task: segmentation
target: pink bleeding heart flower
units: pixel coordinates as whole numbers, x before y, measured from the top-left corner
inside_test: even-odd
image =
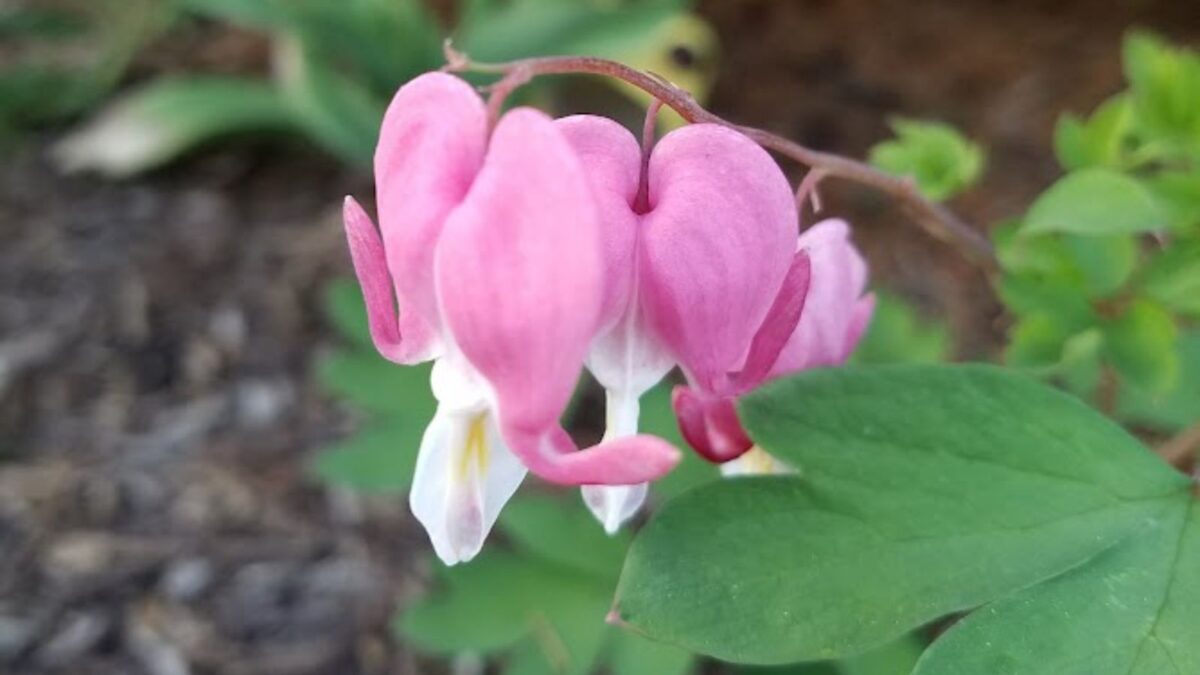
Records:
[[[528,470],[551,481],[566,484],[631,484],[658,478],[678,461],[678,452],[662,439],[629,435],[580,452],[559,424],[598,324],[606,293],[597,207],[579,159],[553,120],[532,109],[517,109],[503,116],[489,135],[486,105],[465,82],[448,74],[430,73],[402,86],[385,115],[375,159],[380,230],[351,198],[346,200],[345,225],[355,268],[366,302],[372,339],[382,355],[400,364],[436,359],[430,384],[439,407],[422,440],[409,505],[428,531],[438,554],[447,565],[471,559]]]
[[[690,444],[705,448],[703,455],[724,458],[723,473],[773,473],[784,469],[784,465],[758,449],[751,450],[753,444],[741,427],[734,405],[735,398],[765,381],[811,368],[840,365],[848,359],[861,338],[873,312],[874,295],[864,295],[867,282],[867,263],[851,242],[849,225],[843,220],[826,220],[818,223],[799,236],[797,250],[806,253],[811,263],[811,277],[806,301],[798,323],[769,369],[740,383],[742,389],[725,396],[717,396],[683,387],[673,391],[673,403],[684,434]]]
[[[717,124],[694,124],[669,133],[652,149],[641,149],[631,133],[611,120],[588,115],[560,119],[558,125],[585,164],[600,209],[607,285],[598,336],[592,343],[587,366],[607,392],[607,438],[617,438],[637,432],[638,399],[678,363],[693,386],[721,395],[735,392],[743,372],[768,369],[798,322],[807,284],[808,264],[805,252],[795,253],[797,217],[793,193],[784,174],[764,150],[742,134]],[[646,485],[584,487],[584,500],[610,532],[635,513],[646,496]]]

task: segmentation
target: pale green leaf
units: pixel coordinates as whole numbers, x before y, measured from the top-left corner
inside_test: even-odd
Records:
[[[1133,178],[1107,169],[1087,169],[1068,174],[1049,188],[1034,202],[1024,220],[1024,230],[1029,233],[1064,232],[1087,235],[1107,235],[1137,233],[1162,229],[1168,224],[1157,203],[1147,190]]]
[[[980,147],[963,136],[951,126],[941,123],[899,119],[891,122],[896,139],[879,143],[870,152],[870,163],[892,174],[913,178],[923,194],[936,201],[943,201],[973,185],[981,176],[984,165],[984,152]]]

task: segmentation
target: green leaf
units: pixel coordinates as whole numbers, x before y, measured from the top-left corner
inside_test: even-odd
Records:
[[[876,291],[875,311],[864,337],[853,354],[852,362],[866,364],[911,363],[933,363],[948,360],[950,353],[950,338],[948,330],[943,322],[921,317],[903,300],[896,296],[880,291]]]
[[[684,675],[692,670],[693,656],[688,652],[673,646],[652,641],[637,635],[624,631],[614,631],[609,661],[609,665],[612,675]]]
[[[767,385],[741,401],[741,417],[752,438],[767,451],[799,469],[801,476],[734,480],[696,489],[669,503],[635,539],[619,584],[617,606],[621,619],[646,635],[727,660],[765,664],[841,657],[860,653],[948,613],[965,610],[1055,576],[1086,561],[1157,517],[1190,484],[1118,427],[1075,398],[1004,370],[985,366],[893,366],[812,371]]]
[[[1142,271],[1140,286],[1147,296],[1161,303],[1171,311],[1184,315],[1200,318],[1200,241],[1181,241],[1170,246],[1151,259]]]
[[[404,494],[411,482],[421,439],[427,420],[421,421],[405,416],[398,419],[388,419],[368,427],[347,440],[323,450],[313,459],[312,470],[316,476],[328,483],[360,492],[388,494]]]
[[[1181,335],[1177,349],[1180,361],[1180,385],[1167,392],[1153,392],[1129,383],[1119,389],[1119,417],[1127,422],[1152,428],[1165,433],[1175,433],[1200,420],[1200,332],[1193,331]]]
[[[1103,328],[1105,336],[1105,354],[1122,377],[1136,386],[1158,392],[1168,391],[1178,382],[1179,362],[1176,346],[1178,331],[1170,314],[1158,304],[1144,299],[1134,302],[1119,318],[1106,322]]]
[[[1128,95],[1118,95],[1105,102],[1085,122],[1072,115],[1065,115],[1060,118],[1055,128],[1054,145],[1060,164],[1069,171],[1091,168],[1103,168],[1120,169],[1125,162],[1125,148],[1132,125],[1132,108]]]
[[[1083,280],[1083,284],[1089,298],[1102,298],[1110,296],[1122,288],[1133,273],[1138,261],[1139,250],[1136,238],[1132,235],[1088,236],[1064,235],[1063,242]]]
[[[94,170],[112,176],[127,176],[165,164],[220,136],[251,131],[291,130],[294,123],[292,114],[273,88],[260,81],[244,78],[209,76],[187,76],[153,81],[118,98],[97,116],[53,146],[55,160],[66,170]]]
[[[1183,493],[1160,518],[1080,568],[988,606],[961,621],[933,645],[920,662],[914,675],[990,675],[996,673],[1019,673],[1023,675],[1182,675],[1200,671],[1200,574],[1200,505]]]
[[[1164,228],[1168,224],[1157,203],[1148,191],[1133,178],[1107,169],[1087,169],[1070,173],[1050,187],[1034,202],[1025,219],[1024,230],[1029,233],[1063,232],[1086,235],[1108,235],[1146,232]]]
[[[1172,229],[1181,232],[1195,231],[1200,224],[1200,171],[1182,172],[1165,171],[1157,174],[1147,179],[1147,186],[1157,199],[1167,216]]]
[[[318,362],[317,377],[326,388],[351,403],[367,411],[397,417],[401,416],[407,421],[418,421],[422,430],[432,416],[436,405],[429,389],[430,363],[413,366],[398,366],[373,353],[364,351],[339,351]]]
[[[1190,50],[1176,49],[1151,34],[1136,31],[1127,37],[1124,47],[1124,60],[1126,73],[1132,92],[1136,126],[1141,134],[1169,152],[1195,153],[1200,147],[1200,56]]]
[[[356,281],[349,279],[335,279],[325,286],[322,293],[322,305],[323,313],[340,335],[363,349],[374,349],[370,333],[365,305],[361,291]]]
[[[530,495],[511,501],[500,515],[500,526],[519,548],[531,555],[615,583],[630,537],[626,531],[611,537],[605,534],[592,515],[584,509],[571,507],[558,497]],[[570,494],[572,500],[579,500],[578,494]]]
[[[879,168],[895,175],[911,177],[926,196],[935,201],[943,201],[973,185],[981,176],[984,164],[984,152],[978,145],[968,140],[952,127],[942,123],[897,119],[891,123],[896,139],[878,144],[870,152],[870,162]]]
[[[1073,337],[1073,331],[1069,326],[1064,324],[1059,316],[1047,313],[1034,313],[1020,317],[1011,329],[1004,361],[1007,365],[1018,368],[1029,368],[1042,370],[1054,368],[1063,360],[1067,343]]]
[[[312,48],[297,39],[287,38],[276,41],[276,67],[281,91],[297,122],[309,136],[327,150],[348,163],[369,166],[374,150],[386,103],[378,98],[359,81],[340,74]]]
[[[442,589],[410,605],[397,620],[396,627],[405,638],[424,651],[449,654],[466,651],[488,654],[515,644],[531,630],[539,602],[548,603],[557,602],[555,594],[573,582],[559,571],[500,551],[487,550],[468,565],[441,568]]]
[[[684,450],[682,460],[670,473],[652,484],[652,495],[664,500],[672,498],[699,485],[711,482],[720,478],[717,467],[690,451],[682,437],[671,404],[671,392],[674,384],[668,377],[642,396],[640,403],[640,432],[657,436]]]

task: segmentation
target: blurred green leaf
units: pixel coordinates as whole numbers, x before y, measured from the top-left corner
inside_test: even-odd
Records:
[[[950,356],[950,338],[948,328],[941,322],[920,317],[910,306],[898,297],[881,291],[875,291],[876,302],[874,314],[863,338],[852,356],[851,362],[865,364],[912,363],[933,363],[948,360]]]
[[[1187,172],[1168,171],[1159,173],[1147,179],[1147,186],[1157,199],[1161,207],[1167,215],[1172,229],[1181,232],[1195,232],[1200,225],[1200,169]]]
[[[1104,327],[1106,355],[1123,379],[1151,391],[1164,392],[1176,385],[1179,375],[1179,362],[1176,346],[1178,335],[1174,320],[1170,314],[1158,304],[1147,300],[1137,300],[1116,319],[1106,321]]]
[[[561,591],[574,582],[559,570],[490,547],[468,565],[440,569],[440,583],[437,591],[407,606],[397,620],[396,627],[405,638],[423,651],[446,654],[461,652],[491,653],[512,645],[530,632],[538,604],[552,605],[562,600]]]
[[[1054,139],[1055,150],[1060,163],[1067,171],[1089,168],[1107,168],[1118,169],[1123,166],[1125,147],[1132,124],[1132,109],[1128,96],[1118,95],[1105,102],[1085,121],[1071,115],[1063,115],[1056,125]]]
[[[610,581],[614,584],[630,540],[628,532],[624,531],[610,537],[600,528],[592,515],[584,509],[564,507],[563,499],[558,497],[528,495],[512,501],[501,514],[499,525],[512,540],[517,548],[532,556]]]
[[[1087,295],[1091,298],[1102,298],[1110,296],[1122,288],[1133,273],[1138,262],[1138,243],[1133,235],[1087,236],[1064,235],[1063,240],[1065,248],[1070,254],[1075,267],[1080,272]]]
[[[683,675],[691,671],[694,661],[693,654],[674,646],[651,641],[627,631],[619,630],[613,632],[609,667],[612,675]]]
[[[352,279],[334,279],[325,286],[322,292],[322,306],[323,314],[343,338],[351,342],[354,346],[369,350],[374,349],[369,329],[367,314],[361,290],[356,281]]]
[[[237,133],[294,129],[293,116],[275,90],[265,83],[254,79],[212,76],[187,76],[153,81],[119,97],[97,116],[62,140],[53,149],[55,159],[66,171],[95,170],[111,176],[126,176],[162,165],[215,138]]]
[[[1124,67],[1132,92],[1135,123],[1140,133],[1163,150],[1164,154],[1194,154],[1200,151],[1200,56],[1189,50],[1174,48],[1155,36],[1144,32],[1133,32],[1126,38],[1124,46]]]
[[[341,75],[320,59],[313,50],[297,40],[276,41],[277,65],[282,94],[296,121],[310,136],[327,150],[348,163],[369,166],[375,147],[379,127],[384,115],[384,104],[359,82]]]
[[[1174,433],[1200,420],[1200,332],[1192,331],[1182,335],[1177,343],[1180,362],[1180,385],[1167,392],[1152,392],[1132,384],[1120,388],[1118,392],[1119,399],[1118,412],[1120,418],[1128,423],[1144,426],[1166,433]]]
[[[88,29],[86,20],[77,13],[54,7],[44,8],[14,6],[12,7],[0,7],[0,37],[11,39],[33,38],[46,39],[56,39],[78,37]]]
[[[682,437],[671,404],[671,392],[674,385],[669,378],[654,387],[642,397],[639,423],[640,431],[663,438],[682,450],[683,460],[669,473],[651,485],[651,495],[659,500],[666,500],[699,485],[718,479],[720,475],[716,466],[702,459],[692,451]]]
[[[417,453],[427,420],[417,420],[414,416],[404,415],[397,419],[385,419],[367,426],[348,439],[323,450],[315,457],[312,466],[313,473],[327,483],[365,493],[406,494],[414,473]]]
[[[1140,286],[1149,297],[1161,303],[1170,310],[1183,315],[1200,318],[1200,241],[1184,241],[1172,244],[1152,258],[1141,272]]]
[[[943,123],[898,119],[890,123],[897,138],[877,144],[870,152],[870,163],[894,175],[912,177],[923,194],[935,201],[944,201],[973,185],[981,176],[984,165],[984,152],[978,145],[968,140],[952,127]]]
[[[431,367],[429,363],[402,367],[392,364],[376,354],[363,351],[345,351],[332,354],[318,362],[317,375],[322,384],[332,392],[366,411],[386,415],[402,414],[409,419],[421,419],[422,428],[434,414],[434,401],[429,389],[429,380]]]
[[[1168,224],[1157,203],[1143,185],[1131,177],[1106,169],[1086,169],[1068,174],[1045,191],[1034,203],[1026,216],[1023,228],[1029,234],[1039,233],[1064,232],[1085,235],[1109,235],[1145,232],[1164,228]]]
[[[1074,333],[1073,327],[1065,324],[1055,314],[1039,312],[1019,317],[1010,332],[1004,360],[1006,365],[1019,368],[1029,368],[1048,372],[1062,361],[1066,344]]]

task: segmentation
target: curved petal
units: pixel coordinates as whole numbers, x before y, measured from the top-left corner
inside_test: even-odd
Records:
[[[754,445],[740,424],[732,396],[714,396],[679,385],[672,391],[672,405],[684,438],[695,451],[710,462],[721,463],[735,459]]]
[[[801,235],[798,242],[799,249],[807,252],[812,262],[812,276],[805,308],[795,331],[784,348],[771,372],[772,377],[810,368],[842,364],[858,340],[870,316],[873,305],[861,305],[867,279],[866,262],[852,243],[849,225],[843,220],[827,220],[818,223]]]
[[[466,199],[447,221],[436,255],[437,290],[444,320],[455,345],[492,387],[505,439],[530,470],[549,480],[569,484],[611,483],[632,484],[660,476],[678,459],[674,449],[658,439],[622,439],[579,453],[558,422],[570,397],[598,323],[604,292],[596,207],[579,159],[550,119],[536,110],[516,109],[503,117],[494,131],[488,155]]]
[[[581,487],[582,497],[587,507],[601,523],[607,534],[612,535],[618,532],[622,524],[635,516],[645,502],[648,495],[648,484],[641,483],[633,485],[591,485]]]
[[[396,363],[409,364],[427,360],[437,338],[424,321],[409,321],[402,336],[396,307],[391,276],[388,270],[383,245],[378,232],[367,214],[353,198],[347,197],[344,204],[343,217],[354,269],[363,293],[368,317],[369,330],[374,344],[381,355]]]
[[[736,393],[742,393],[756,387],[765,380],[797,326],[805,306],[811,275],[811,263],[804,249],[796,252],[791,266],[763,324],[753,338],[744,366],[734,377]]]
[[[590,115],[575,115],[556,120],[555,124],[584,166],[597,210],[600,241],[602,245],[605,289],[601,318],[601,330],[614,325],[626,311],[634,278],[634,261],[638,225],[633,206],[639,184],[640,152],[637,140],[627,129],[611,119]]]
[[[691,382],[710,392],[726,389],[726,374],[741,367],[752,339],[765,318],[789,268],[795,250],[797,215],[793,192],[781,170],[764,150],[741,133],[715,124],[695,124],[667,134],[654,149],[649,162],[649,212],[645,217],[640,260],[640,285],[651,326],[680,362]]]
[[[440,331],[433,275],[434,248],[444,223],[453,208],[464,198],[484,157],[487,139],[487,113],[481,98],[465,81],[445,73],[427,73],[410,81],[397,92],[384,117],[374,161],[380,228],[389,268],[400,307],[399,332],[405,341],[424,335],[428,341]],[[436,352],[437,344],[424,344],[405,349],[412,354]]]
[[[467,412],[450,410],[440,405],[423,438],[410,495],[410,507],[429,535],[438,556],[447,565],[469,561],[480,551],[503,506],[513,495],[525,476],[526,468],[506,447],[493,420],[486,412]]]

